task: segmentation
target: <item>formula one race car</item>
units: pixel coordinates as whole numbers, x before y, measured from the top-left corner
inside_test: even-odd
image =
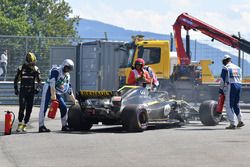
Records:
[[[76,104],[70,107],[68,114],[68,122],[70,127],[75,130],[89,130],[93,125],[99,122],[106,125],[122,125],[125,130],[129,132],[140,132],[146,129],[150,125],[162,123],[169,123],[173,122],[182,124],[191,120],[200,120],[205,125],[212,126],[218,124],[221,118],[221,115],[217,115],[215,109],[218,102],[212,101],[206,101],[202,103],[198,111],[186,102],[181,100],[170,99],[167,92],[159,91],[154,92],[148,91],[148,89],[144,87],[134,86],[125,86],[116,91],[102,91],[82,90],[78,92],[77,97],[79,104]]]

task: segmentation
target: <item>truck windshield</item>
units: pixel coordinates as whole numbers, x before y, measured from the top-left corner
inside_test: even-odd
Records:
[[[161,49],[159,48],[150,48],[142,47],[143,46],[139,47],[138,58],[140,58],[144,59],[146,65],[149,64],[155,64],[160,62]]]

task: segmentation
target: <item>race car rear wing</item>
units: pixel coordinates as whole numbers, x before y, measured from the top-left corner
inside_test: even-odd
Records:
[[[116,92],[114,91],[102,91],[86,90],[80,90],[77,95],[78,100],[83,100],[83,101],[87,99],[101,99],[110,98],[116,95]]]
[[[100,90],[102,91],[88,90],[80,90],[77,94],[77,99],[83,101],[85,101],[87,99],[104,99],[111,98],[115,96],[120,96],[129,90],[132,89],[138,88],[140,86],[126,86],[128,85],[124,86],[116,91]]]

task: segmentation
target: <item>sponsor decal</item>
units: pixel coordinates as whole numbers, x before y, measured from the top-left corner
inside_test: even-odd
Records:
[[[146,93],[145,90],[140,90],[140,94],[143,95],[147,94]]]
[[[112,101],[121,101],[122,100],[121,96],[113,96],[112,99]]]
[[[164,116],[167,116],[169,113],[171,109],[171,106],[170,105],[166,105],[164,108]]]
[[[111,97],[113,95],[112,91],[99,91],[85,90],[81,90],[80,93],[81,96],[84,97]]]

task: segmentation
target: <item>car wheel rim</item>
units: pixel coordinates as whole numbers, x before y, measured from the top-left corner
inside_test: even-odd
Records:
[[[147,126],[148,121],[147,114],[145,112],[141,112],[139,115],[139,122],[143,128],[144,127]]]

